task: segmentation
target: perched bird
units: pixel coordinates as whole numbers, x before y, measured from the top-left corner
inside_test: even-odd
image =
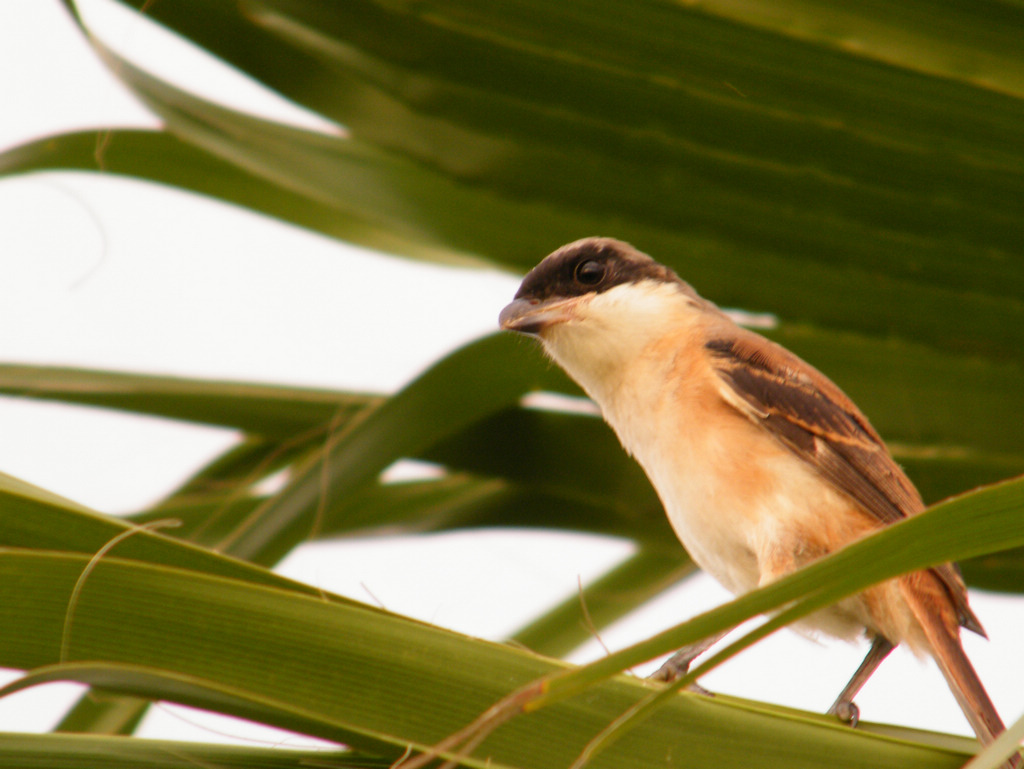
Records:
[[[670,270],[624,242],[597,237],[578,240],[551,253],[526,275],[513,301],[500,312],[500,327],[539,338],[547,354],[567,372],[596,403],[628,453],[640,463],[660,497],[675,532],[696,563],[734,593],[740,594],[771,582],[874,531],[925,509],[921,497],[863,414],[832,381],[788,350],[737,324]],[[977,736],[986,745],[1005,727],[960,644],[959,627],[985,634],[969,605],[964,584],[954,565],[947,564],[885,582],[806,618],[806,626],[849,640],[864,632],[873,642],[867,657],[829,712],[855,723],[857,711],[851,699],[894,646],[901,643],[934,658]],[[659,675],[673,679],[701,649],[681,651]]]

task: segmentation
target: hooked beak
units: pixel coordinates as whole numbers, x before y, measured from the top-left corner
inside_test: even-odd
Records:
[[[559,297],[543,301],[523,298],[514,300],[501,311],[499,317],[499,325],[501,329],[537,336],[548,327],[571,320],[575,317],[573,310],[580,297],[563,298]]]

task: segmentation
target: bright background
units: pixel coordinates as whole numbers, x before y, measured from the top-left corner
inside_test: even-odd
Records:
[[[50,364],[367,391],[392,392],[454,347],[494,329],[497,313],[515,291],[519,276],[414,263],[354,248],[199,196],[122,178],[68,173],[47,173],[0,181],[0,362]],[[305,546],[293,553],[278,571],[330,590],[476,636],[501,639],[525,622],[543,595],[554,605],[628,553],[630,545],[615,540],[495,531]],[[236,440],[233,432],[80,408],[0,399],[0,469],[107,513],[126,512],[155,499]],[[156,127],[157,122],[98,61],[57,0],[4,0],[0,5],[0,151],[48,133],[110,126]],[[703,679],[709,689],[823,712],[856,667],[865,648],[808,640],[786,632],[769,639]],[[105,0],[81,3],[107,42],[159,73],[237,108],[319,130],[340,130],[125,14]],[[857,699],[865,718],[971,734],[936,668],[899,649]],[[971,599],[992,640],[965,634],[965,645],[1005,720],[1012,722],[1024,711],[1024,663],[1019,640],[1024,629],[1024,601],[974,592]],[[615,650],[727,599],[726,593],[703,576],[601,634],[604,644]],[[180,707],[154,708],[140,734],[188,739],[274,741],[282,738],[228,719],[211,719]],[[53,685],[0,700],[0,730],[49,730],[80,690],[76,685]],[[581,661],[604,653],[595,641],[574,656]],[[102,452],[95,449],[100,430],[106,437]]]

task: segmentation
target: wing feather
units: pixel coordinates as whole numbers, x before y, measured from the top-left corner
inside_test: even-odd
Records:
[[[880,437],[857,407],[831,380],[787,350],[746,329],[734,327],[705,343],[728,403],[776,437],[884,526],[923,511],[925,506],[916,488],[891,456]],[[983,628],[967,604],[965,587],[954,565],[946,564],[932,570],[942,581],[955,607],[962,626],[984,635]]]

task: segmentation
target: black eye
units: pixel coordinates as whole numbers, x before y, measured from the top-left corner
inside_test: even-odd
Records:
[[[606,267],[604,263],[594,260],[586,260],[577,264],[574,270],[574,279],[580,284],[588,286],[594,286],[601,282],[606,273]]]

